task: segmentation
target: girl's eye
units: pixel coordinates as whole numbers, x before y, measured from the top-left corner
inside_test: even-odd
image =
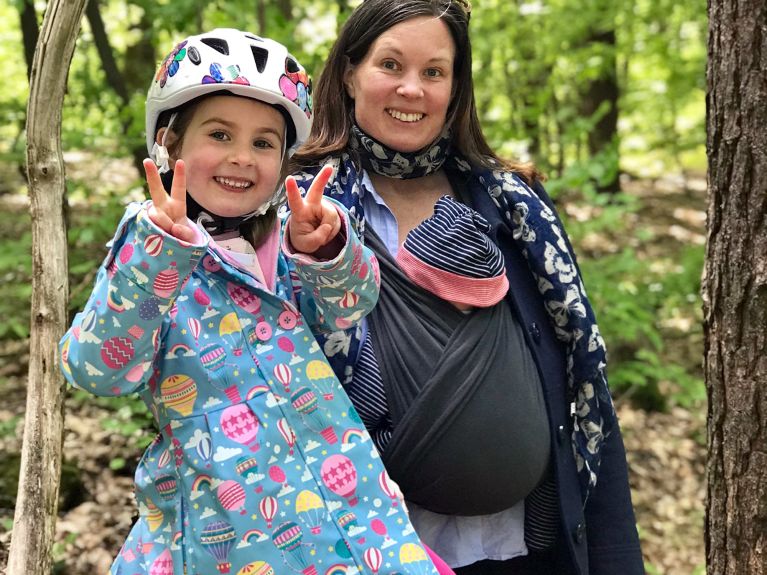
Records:
[[[216,140],[220,141],[224,141],[228,139],[228,136],[224,131],[218,130],[211,132],[210,137]]]
[[[269,149],[275,147],[272,143],[267,140],[256,140],[254,143],[254,147],[258,148],[259,149]]]

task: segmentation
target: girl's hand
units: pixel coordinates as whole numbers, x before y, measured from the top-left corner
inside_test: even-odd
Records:
[[[146,174],[152,205],[149,209],[148,214],[152,222],[173,237],[186,242],[193,243],[196,237],[195,231],[189,226],[186,211],[186,195],[185,166],[183,160],[175,161],[174,174],[170,196],[166,193],[157,167],[151,159],[144,159],[143,164]]]
[[[313,254],[336,237],[341,227],[341,219],[335,207],[327,201],[323,201],[323,191],[333,172],[332,166],[324,166],[314,179],[305,197],[301,196],[297,185],[293,176],[288,176],[285,183],[288,204],[291,211],[291,218],[289,228],[289,239],[292,246],[298,253]]]

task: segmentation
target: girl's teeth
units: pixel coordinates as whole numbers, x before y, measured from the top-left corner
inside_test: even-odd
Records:
[[[226,178],[220,177],[216,179],[221,183],[230,187],[239,188],[244,188],[248,187],[252,184],[247,181],[237,181]]]

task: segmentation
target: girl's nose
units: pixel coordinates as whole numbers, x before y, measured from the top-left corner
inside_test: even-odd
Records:
[[[230,154],[230,161],[235,164],[240,165],[251,165],[255,163],[255,152],[252,146],[249,144],[247,145],[240,145],[232,147]]]

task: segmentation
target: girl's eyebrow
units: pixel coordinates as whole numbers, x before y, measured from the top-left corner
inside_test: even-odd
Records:
[[[233,121],[231,121],[216,117],[211,117],[202,122],[200,126],[205,126],[209,124],[222,124],[227,127],[232,128],[236,127],[237,123]],[[267,133],[271,133],[281,138],[282,138],[282,132],[274,128],[268,126],[260,128],[259,130]]]

